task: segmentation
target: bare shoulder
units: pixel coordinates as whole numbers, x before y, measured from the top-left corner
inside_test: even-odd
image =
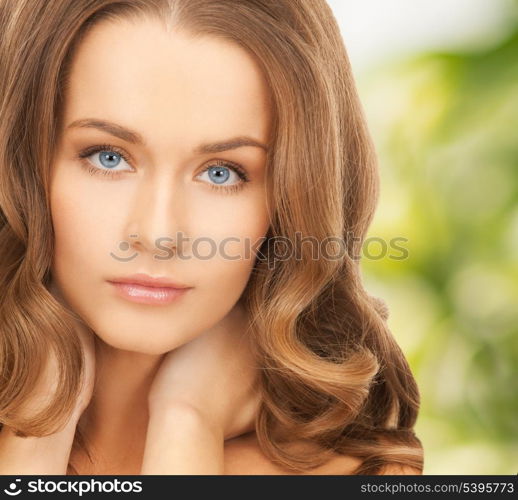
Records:
[[[256,434],[252,432],[225,442],[224,467],[224,475],[349,475],[360,465],[361,460],[355,457],[334,453],[326,463],[310,471],[302,473],[297,473],[283,468],[269,460],[260,449],[257,439]],[[422,475],[421,470],[412,467],[398,464],[386,464],[378,475]]]
[[[251,433],[226,441],[225,446],[224,461],[225,475],[349,475],[360,463],[360,459],[339,454],[333,454],[329,460],[324,464],[310,471],[302,473],[293,472],[283,468],[269,460],[260,449],[255,433]]]
[[[398,464],[389,464],[384,467],[380,475],[422,475],[422,472],[420,470],[410,466],[406,466]]]

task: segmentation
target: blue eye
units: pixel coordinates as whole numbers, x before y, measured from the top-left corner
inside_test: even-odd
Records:
[[[216,160],[216,164],[212,164],[203,170],[202,174],[208,174],[209,179],[208,183],[211,188],[217,191],[224,191],[228,193],[234,192],[238,192],[249,180],[247,173],[240,165],[220,160]],[[228,183],[227,181],[232,175],[234,178],[234,182]]]
[[[235,171],[231,170],[227,167],[217,165],[219,166],[211,166],[206,169],[203,173],[207,172],[210,180],[217,184],[223,184],[231,177],[231,171],[233,175],[239,179],[238,175]]]
[[[132,171],[131,168],[122,170],[117,168],[123,160],[128,165],[128,160],[126,156],[115,148],[109,145],[96,145],[81,152],[78,156],[81,161],[90,173],[94,174],[98,173],[99,174],[112,176],[127,171]]]
[[[220,184],[226,181],[229,177],[229,169],[225,167],[221,167],[220,166],[216,167],[210,167],[208,171],[209,173],[209,177],[217,183]]]
[[[118,153],[116,153],[103,151],[99,153],[99,158],[102,165],[110,169],[116,167],[120,161],[121,157]]]

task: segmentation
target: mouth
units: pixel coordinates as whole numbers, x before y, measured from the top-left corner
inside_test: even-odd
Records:
[[[133,282],[108,280],[118,295],[119,296],[131,302],[152,305],[161,305],[170,304],[184,295],[193,288],[189,287],[182,287],[162,286],[145,284]]]

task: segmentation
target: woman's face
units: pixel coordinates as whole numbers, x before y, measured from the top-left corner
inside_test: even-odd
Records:
[[[50,192],[52,217],[55,233],[55,250],[52,268],[53,282],[72,309],[78,313],[103,341],[116,348],[159,355],[187,342],[224,318],[234,308],[248,281],[255,259],[254,251],[269,227],[266,199],[266,146],[269,137],[271,110],[267,86],[253,58],[239,46],[210,37],[195,39],[185,34],[167,32],[157,21],[144,20],[137,22],[104,22],[93,27],[78,48],[72,64],[64,111],[63,125],[52,168]],[[163,277],[191,288],[170,302],[149,302],[149,290],[128,286],[124,289],[110,282],[137,273]]]

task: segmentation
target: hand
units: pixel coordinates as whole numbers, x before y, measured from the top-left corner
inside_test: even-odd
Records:
[[[167,353],[162,361],[154,378],[148,397],[150,415],[176,408],[185,408],[194,409],[205,418],[209,425],[213,425],[223,432],[224,439],[232,438],[255,429],[255,418],[259,405],[260,399],[258,387],[259,379],[255,360],[252,353],[249,335],[246,331],[246,314],[238,303],[231,312],[219,323],[189,342]]]

